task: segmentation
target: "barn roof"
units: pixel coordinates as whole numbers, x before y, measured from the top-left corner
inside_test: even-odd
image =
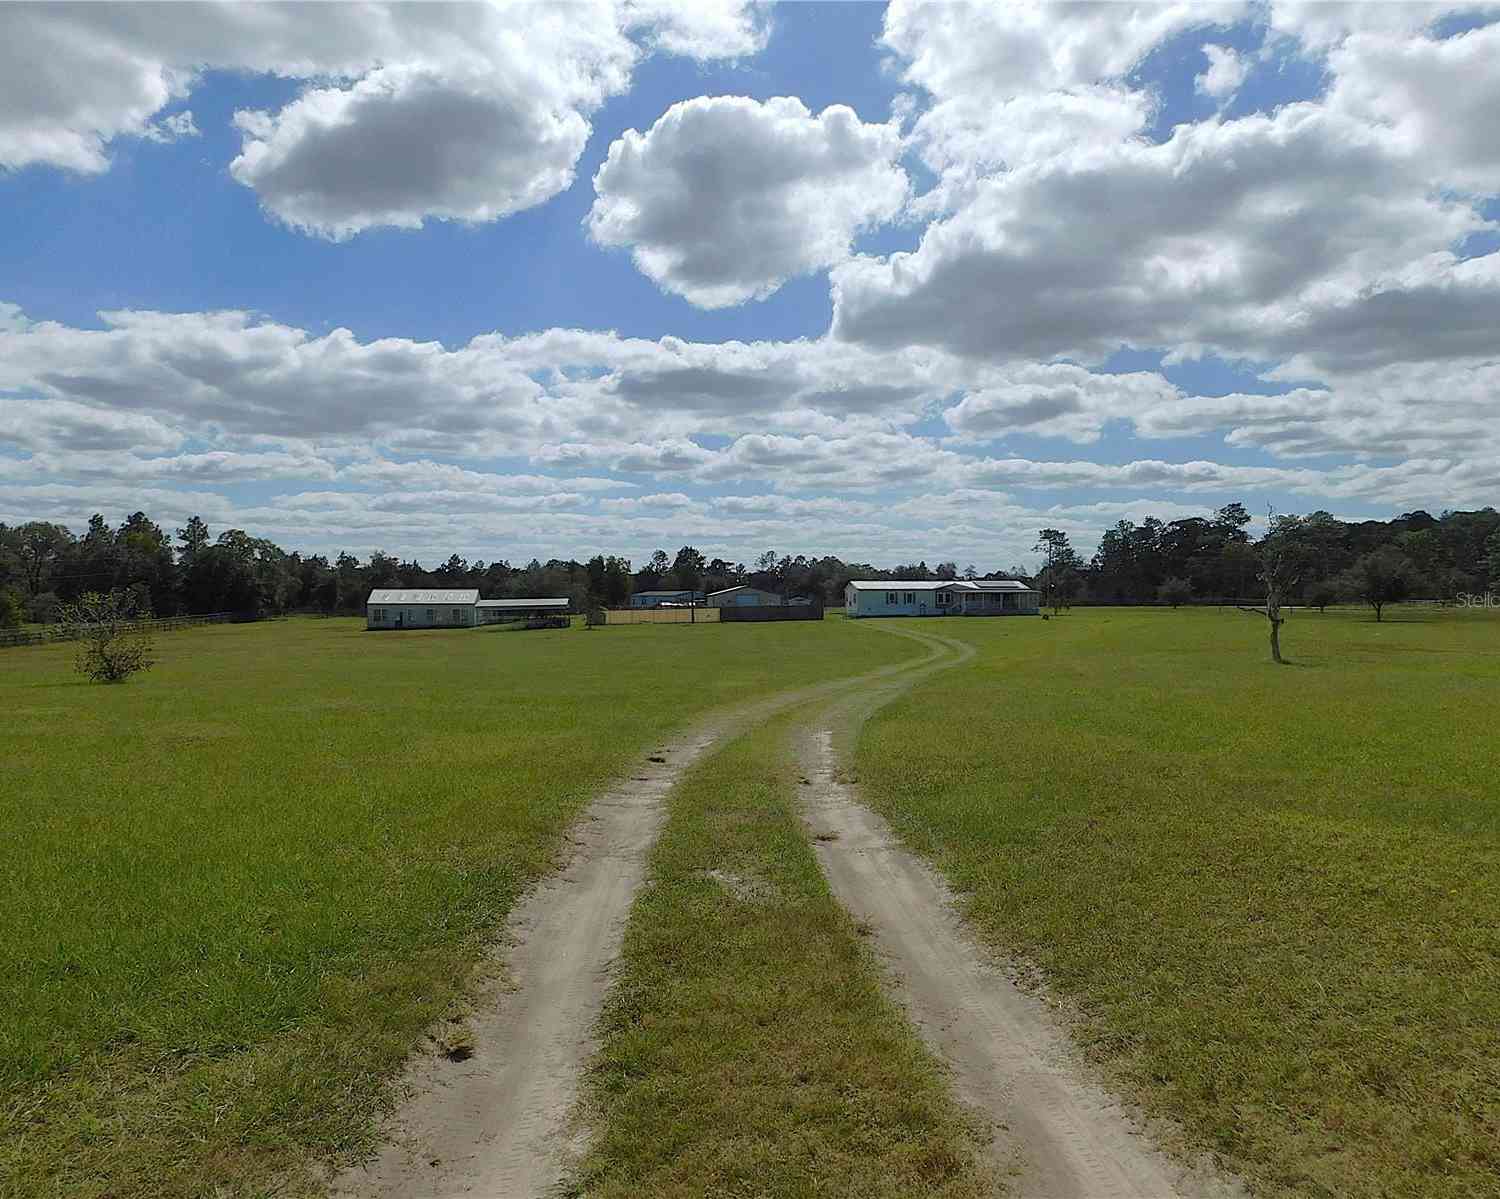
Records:
[[[479,601],[479,589],[380,589],[372,590],[367,601],[367,605],[431,604],[436,605],[473,605]]]
[[[570,602],[569,597],[543,597],[539,598],[518,598],[478,600],[476,607],[483,609],[512,610],[529,610],[567,607]]]
[[[737,585],[725,588],[709,593],[709,597],[718,596],[740,591],[757,591],[763,594],[777,594],[763,588],[759,588],[746,584],[744,585]]]

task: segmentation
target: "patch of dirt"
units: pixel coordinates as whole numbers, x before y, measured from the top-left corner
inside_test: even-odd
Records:
[[[712,880],[720,885],[730,895],[743,902],[762,902],[775,898],[777,894],[776,888],[766,880],[737,873],[715,869],[702,872],[705,877]]]

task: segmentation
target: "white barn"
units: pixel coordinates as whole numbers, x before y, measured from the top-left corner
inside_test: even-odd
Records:
[[[746,585],[740,585],[709,593],[706,604],[711,607],[746,606],[783,606],[785,602],[781,595]]]
[[[846,616],[852,618],[884,616],[965,616],[1036,615],[1040,613],[1040,592],[1022,582],[1011,580],[858,580],[848,583],[845,595]]]
[[[367,601],[367,629],[456,627],[472,627],[477,623],[476,606],[479,601],[479,589],[376,589],[371,592]]]
[[[567,615],[571,602],[568,597],[523,598],[497,600],[481,600],[478,589],[375,589],[367,599],[367,629],[458,628],[521,620],[544,615]]]

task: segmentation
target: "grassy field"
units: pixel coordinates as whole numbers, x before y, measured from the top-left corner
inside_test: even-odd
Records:
[[[1228,610],[1076,610],[1053,621],[944,621],[941,631],[970,640],[981,651],[972,664],[940,675],[874,718],[859,746],[860,783],[909,843],[932,856],[963,893],[974,925],[999,948],[1033,965],[1077,1009],[1077,1030],[1090,1053],[1151,1110],[1177,1118],[1194,1144],[1214,1149],[1264,1195],[1455,1197],[1500,1194],[1500,622],[1493,614],[1391,610],[1381,625],[1362,612],[1296,613],[1283,632],[1291,667],[1267,662],[1264,621]]]
[[[482,630],[366,634],[356,621],[310,619],[162,634],[157,668],[121,687],[85,686],[69,670],[73,646],[5,650],[0,656],[0,910],[0,1194],[98,1196],[295,1193],[315,1184],[300,1163],[366,1145],[389,1079],[428,1023],[457,1003],[484,936],[553,856],[561,830],[595,788],[655,738],[700,711],[785,687],[855,673],[911,656],[910,645],[843,622],[525,632]]]
[[[574,1192],[596,1199],[738,1195],[972,1199],[991,1193],[972,1128],[946,1095],[941,1075],[898,1010],[882,996],[875,966],[852,920],[828,890],[793,803],[798,778],[785,745],[788,717],[739,739],[696,768],[671,796],[669,822],[652,855],[650,881],[636,903],[604,1021],[605,1043],[590,1079],[598,1130]]]

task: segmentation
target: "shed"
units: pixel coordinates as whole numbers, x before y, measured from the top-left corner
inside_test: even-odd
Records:
[[[742,606],[783,606],[785,602],[784,598],[778,594],[746,585],[740,585],[719,590],[708,594],[706,604],[711,607]]]
[[[684,606],[703,605],[704,595],[701,591],[683,590],[647,590],[632,594],[629,603],[630,608],[654,608],[666,606]]]

